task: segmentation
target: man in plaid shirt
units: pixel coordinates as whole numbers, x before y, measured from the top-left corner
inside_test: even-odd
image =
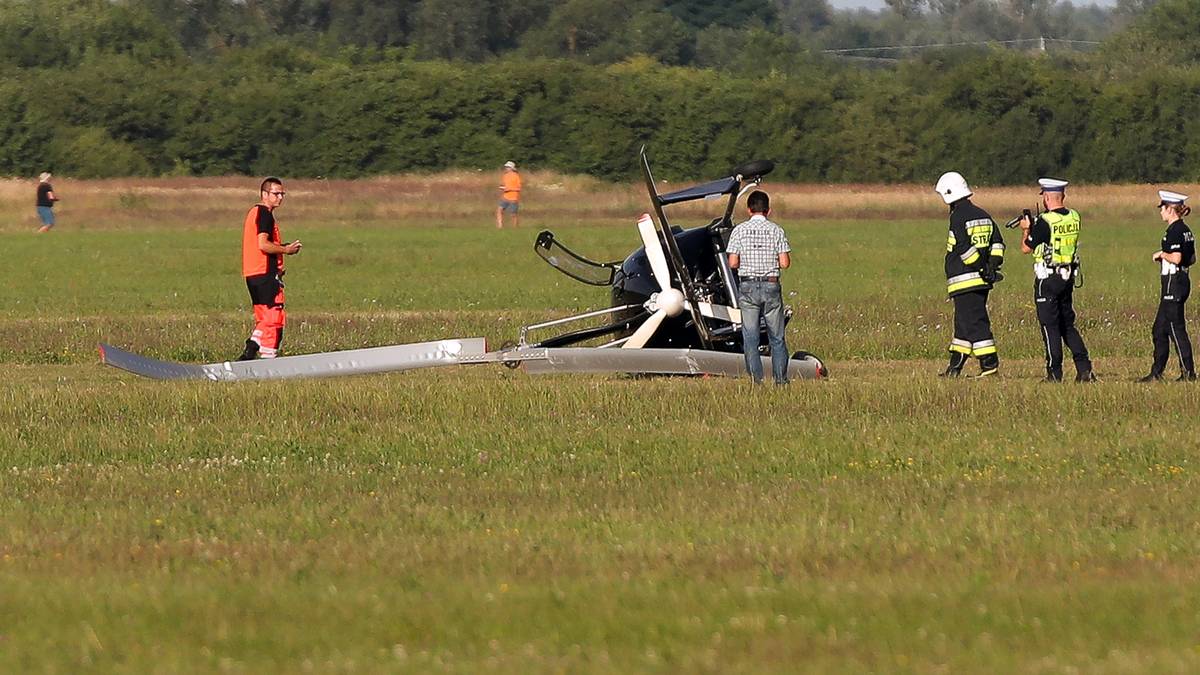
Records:
[[[765,319],[771,356],[773,378],[777,385],[787,384],[787,367],[789,358],[784,337],[785,316],[779,279],[780,270],[790,267],[790,248],[784,230],[766,217],[770,214],[769,196],[764,192],[756,190],[749,195],[747,202],[750,218],[733,229],[727,248],[729,266],[737,271],[739,276],[738,303],[741,314],[745,360],[749,374],[755,383],[761,383],[764,376],[759,350],[760,338],[760,316]]]

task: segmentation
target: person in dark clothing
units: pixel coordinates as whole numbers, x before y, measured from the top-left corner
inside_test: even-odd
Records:
[[[48,172],[42,172],[39,177],[39,182],[37,187],[36,206],[38,216],[41,223],[38,232],[43,233],[49,232],[55,225],[53,209],[54,203],[59,200],[50,182],[52,174]]]
[[[945,259],[945,272],[947,280],[947,293],[954,303],[954,334],[949,348],[950,358],[948,367],[940,374],[944,377],[958,377],[969,358],[973,356],[980,361],[980,378],[998,373],[999,359],[987,309],[988,295],[995,282],[1003,278],[999,271],[1003,263],[1005,247],[998,228],[989,214],[970,200],[972,193],[964,178],[958,172],[946,172],[937,182],[935,190],[950,209]]]
[[[1020,221],[1022,232],[1021,252],[1034,255],[1034,287],[1035,304],[1046,355],[1046,382],[1062,381],[1063,343],[1071,351],[1076,370],[1076,382],[1095,382],[1091,360],[1084,341],[1075,324],[1076,314],[1073,305],[1073,289],[1078,278],[1079,260],[1077,249],[1081,220],[1079,213],[1064,206],[1067,181],[1051,178],[1040,178],[1038,182],[1045,211],[1035,217],[1023,216]]]
[[[1161,219],[1169,225],[1161,241],[1160,250],[1153,254],[1152,260],[1160,265],[1160,300],[1152,331],[1154,350],[1153,363],[1149,374],[1138,381],[1143,382],[1161,381],[1170,354],[1170,343],[1174,342],[1180,365],[1179,381],[1195,381],[1196,376],[1192,347],[1186,328],[1184,306],[1190,294],[1189,268],[1197,261],[1193,234],[1183,218],[1191,212],[1185,202],[1188,196],[1175,192],[1159,190],[1159,211]]]

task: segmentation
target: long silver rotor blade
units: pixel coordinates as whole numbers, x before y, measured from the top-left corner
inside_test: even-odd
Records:
[[[643,323],[622,346],[623,349],[635,349],[643,347],[653,335],[667,315],[665,310],[659,309],[643,322]]]
[[[664,291],[671,287],[672,281],[665,253],[658,235],[658,231],[649,214],[643,214],[639,219],[637,225],[641,239],[654,276],[660,287]]]

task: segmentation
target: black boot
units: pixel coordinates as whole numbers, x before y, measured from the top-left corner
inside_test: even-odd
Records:
[[[1146,383],[1159,382],[1163,380],[1162,374],[1160,373],[1152,372],[1147,375],[1136,380],[1137,382],[1142,383]]]
[[[1047,373],[1046,377],[1044,381],[1049,382],[1062,382],[1062,370],[1047,369]]]
[[[1185,381],[1195,381],[1197,378],[1195,371],[1184,371],[1179,377],[1176,381],[1184,382]]]
[[[977,377],[986,377],[998,374],[999,359],[997,354],[989,354],[979,358],[981,371]]]
[[[1086,383],[1095,382],[1096,378],[1092,370],[1088,369],[1089,370],[1078,371],[1075,380],[1076,383]]]
[[[247,339],[245,348],[243,352],[235,361],[248,361],[256,359],[258,355],[260,347],[258,343],[251,339]]]
[[[961,375],[961,371],[967,360],[967,355],[957,352],[951,352],[948,366],[943,372],[939,373],[939,377],[957,377]]]

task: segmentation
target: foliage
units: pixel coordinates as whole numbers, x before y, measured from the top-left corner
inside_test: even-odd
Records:
[[[738,2],[719,9],[705,2],[575,0],[527,3],[414,0],[386,10],[366,0],[331,4],[322,0],[187,3],[186,12],[172,0],[88,0],[84,2],[0,0],[0,68],[5,76],[0,113],[0,172],[24,175],[45,164],[77,176],[280,173],[304,176],[345,176],[490,166],[512,157],[526,164],[623,180],[636,173],[634,154],[645,143],[652,148],[661,177],[674,180],[722,172],[749,155],[778,159],[782,177],[818,181],[924,181],[951,166],[982,182],[1020,182],[1044,172],[1091,180],[1177,180],[1193,176],[1199,157],[1191,114],[1200,86],[1186,34],[1192,24],[1179,0],[1160,2],[1097,55],[1065,56],[969,47],[931,51],[887,69],[859,69],[820,56],[820,35],[870,41],[900,32],[915,40],[937,39],[937,16],[968,36],[963,12],[992,11],[988,3],[921,2],[918,21],[882,14],[876,24],[848,24],[820,1]],[[1066,10],[1043,2],[1004,4],[1003,21],[1025,22]],[[1150,58],[1170,67],[1131,71]]]

